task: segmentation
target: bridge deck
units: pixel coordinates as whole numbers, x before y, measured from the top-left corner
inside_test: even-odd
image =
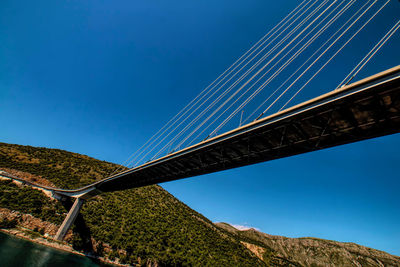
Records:
[[[143,186],[195,176],[290,156],[380,136],[397,133],[400,131],[400,66],[389,70],[298,105],[273,115],[195,145],[105,180],[94,185],[101,191],[111,191]]]

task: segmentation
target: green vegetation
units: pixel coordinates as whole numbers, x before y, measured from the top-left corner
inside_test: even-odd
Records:
[[[3,229],[7,229],[14,228],[16,227],[18,223],[16,219],[8,220],[10,219],[4,218],[1,220],[0,221],[0,228]]]
[[[0,168],[8,168],[26,172],[43,177],[61,188],[70,189],[74,189],[94,182],[109,175],[118,166],[114,164],[94,159],[87,156],[56,149],[39,148],[35,147],[0,143]]]
[[[103,240],[114,248],[123,249],[127,252],[124,258],[131,262],[138,258],[145,259],[152,259],[163,265],[231,266],[240,263],[244,266],[258,264],[250,255],[237,241],[229,237],[222,231],[213,226],[212,222],[177,200],[159,186],[151,186],[143,188],[108,194],[90,201],[81,211],[92,232],[92,236],[97,240]],[[129,218],[123,214],[130,214]],[[113,226],[118,225],[118,230]],[[100,220],[103,224],[97,224]]]
[[[99,255],[103,255],[111,259],[118,258],[124,263],[147,265],[151,263],[157,263],[161,266],[266,266],[263,262],[250,253],[235,236],[224,230],[214,226],[212,222],[176,199],[159,186],[155,185],[142,188],[104,194],[88,201],[84,205],[81,212],[91,237],[95,239],[97,243],[94,249]],[[60,187],[75,188],[94,181],[103,177],[113,171],[116,165],[77,154],[55,149],[38,148],[0,143],[0,167],[19,170],[43,177]],[[23,212],[53,223],[60,224],[64,216],[61,214],[66,211],[58,203],[47,198],[42,192],[32,189],[27,186],[19,186],[8,181],[0,181],[0,206],[6,208]],[[74,235],[71,242],[76,249],[84,246],[84,240],[78,235]]]
[[[38,190],[33,189],[28,186],[19,186],[9,180],[0,180],[0,207],[7,208],[11,210],[16,210],[26,214],[30,214],[45,221],[48,221],[57,224],[61,224],[64,216],[60,216],[66,211],[59,202],[50,199],[42,192]]]

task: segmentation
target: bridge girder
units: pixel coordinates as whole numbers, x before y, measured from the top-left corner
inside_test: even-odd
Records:
[[[129,181],[124,179],[127,183],[118,185],[118,179],[108,181],[100,185],[101,190],[107,190],[110,183],[114,183],[111,189],[143,186],[146,183],[150,184],[174,180],[247,165],[322,149],[334,146],[399,132],[400,128],[400,66],[394,71],[360,83],[352,88],[332,92],[315,100],[308,101],[305,105],[287,111],[283,111],[277,120],[274,116],[268,119],[276,121],[270,122],[266,119],[253,124],[253,129],[246,131],[246,125],[225,136],[218,136],[190,148],[179,151],[130,172],[138,174],[137,179]],[[150,168],[157,170],[156,166],[164,166],[176,166],[180,172],[173,171],[172,173],[156,172],[144,182],[139,176],[145,169]],[[125,176],[129,177],[131,175],[128,170]]]

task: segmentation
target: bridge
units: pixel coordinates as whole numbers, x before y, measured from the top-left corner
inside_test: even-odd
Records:
[[[9,174],[1,174],[1,176],[11,178],[51,192],[57,197],[64,196],[72,197],[76,200],[61,228],[63,231],[58,233],[56,239],[62,239],[78,213],[84,200],[102,193],[139,187],[171,181],[248,165],[314,151],[349,143],[400,132],[400,65],[388,70],[326,94],[238,128],[177,152],[78,189],[70,190],[49,187],[27,182]]]
[[[400,65],[348,85],[344,85],[325,94],[307,101],[255,120],[249,123],[221,134],[151,160],[143,164],[115,174],[91,184],[78,189],[70,190],[43,186],[31,183],[28,184],[52,192],[53,196],[59,199],[67,197],[75,199],[74,203],[58,232],[55,239],[62,240],[75,219],[84,201],[102,193],[134,188],[176,180],[264,162],[382,136],[393,134],[400,132]],[[352,74],[350,81],[357,73],[359,66],[363,67],[396,30],[400,27],[400,20],[389,32],[360,63]],[[331,20],[326,25],[339,18],[356,0],[341,1],[331,13],[338,12],[336,17],[332,15]],[[295,22],[297,13],[305,9],[310,1],[305,0],[285,20]],[[27,183],[21,179],[6,173],[0,173],[0,176]],[[299,51],[308,45],[309,41],[320,36],[318,31],[313,37],[305,35],[304,40],[309,40]],[[305,12],[304,25],[312,25],[316,20],[309,24],[305,23],[309,19]],[[280,74],[279,69],[269,77],[275,77]],[[323,13],[333,8],[334,1]],[[255,75],[239,89],[247,86]],[[367,1],[363,8],[370,2],[374,5],[377,1]],[[353,17],[346,22],[350,26]],[[315,54],[324,53],[318,49]],[[256,46],[251,49],[261,49]],[[292,63],[292,57],[287,62]],[[331,57],[323,67],[332,59]],[[378,12],[386,5],[388,1]],[[322,3],[319,8],[323,7]]]

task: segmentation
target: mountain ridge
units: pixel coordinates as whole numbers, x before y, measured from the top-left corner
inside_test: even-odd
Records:
[[[277,260],[281,259],[290,260],[293,266],[384,266],[400,266],[400,257],[378,250],[374,249],[351,242],[341,242],[312,237],[291,238],[282,236],[266,234],[253,228],[245,230],[240,230],[227,223],[214,223],[219,227],[228,231],[233,234],[238,236],[241,242],[252,244],[264,249],[268,253],[271,260]],[[255,253],[256,255],[261,253]]]

